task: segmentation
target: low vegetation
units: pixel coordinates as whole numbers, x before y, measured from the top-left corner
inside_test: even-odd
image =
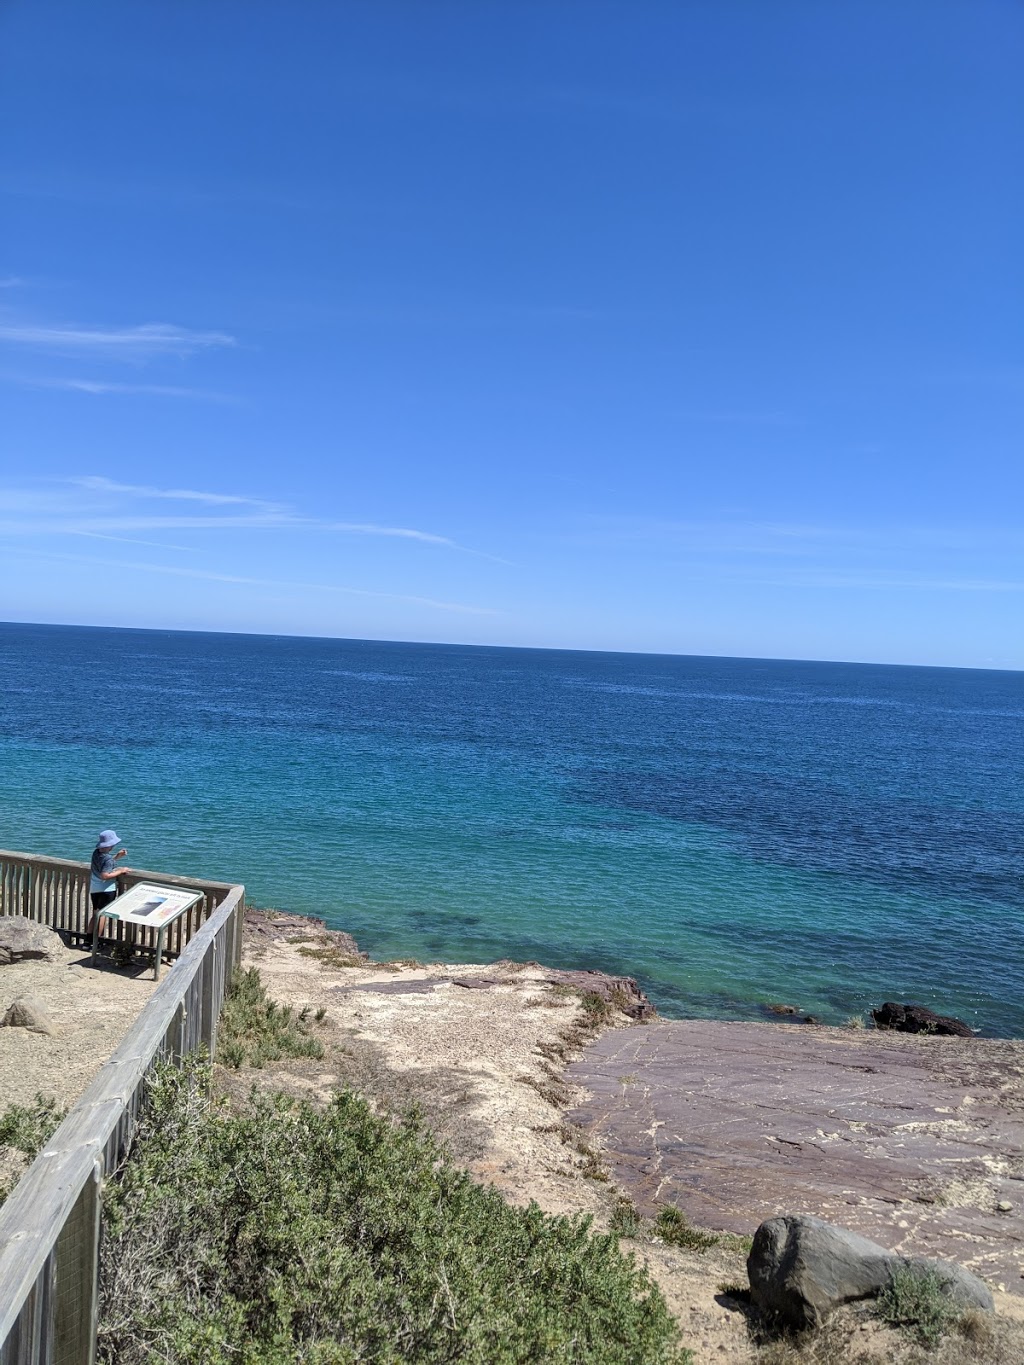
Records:
[[[31,1105],[10,1104],[0,1115],[0,1205],[6,1200],[23,1172],[52,1135],[66,1114],[66,1109],[59,1107],[54,1098],[38,1093]]]
[[[948,1294],[942,1274],[934,1268],[907,1266],[896,1270],[888,1284],[877,1299],[876,1310],[879,1316],[890,1325],[908,1330],[922,1345],[932,1347],[952,1328],[957,1326],[964,1312]]]
[[[333,946],[320,946],[316,947],[301,946],[296,950],[301,955],[318,961],[325,967],[333,969],[366,967],[367,962],[357,955],[345,952]],[[292,938],[290,943],[304,942],[302,939]]]
[[[666,1205],[659,1210],[654,1226],[656,1234],[667,1244],[698,1251],[705,1251],[718,1244],[720,1238],[717,1234],[693,1227],[678,1208],[672,1205]]]
[[[238,1112],[209,1098],[209,1070],[193,1060],[182,1069],[156,1068],[128,1159],[108,1189],[101,1273],[100,1360],[125,1365],[156,1359],[175,1364],[340,1365],[344,1362],[579,1362],[681,1365],[689,1359],[659,1290],[612,1235],[595,1234],[587,1217],[556,1217],[508,1205],[493,1188],[479,1186],[453,1164],[414,1115],[398,1123],[374,1114],[357,1094],[341,1092],[326,1109],[256,1090]]]
[[[227,1067],[238,1068],[245,1064],[256,1067],[287,1057],[323,1057],[323,1047],[312,1031],[313,1023],[322,1021],[325,1013],[320,1009],[312,1019],[309,1009],[297,1012],[270,999],[256,967],[235,974],[221,1014],[217,1059]]]

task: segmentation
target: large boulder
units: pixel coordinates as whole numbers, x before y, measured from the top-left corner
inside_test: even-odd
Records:
[[[756,1231],[747,1266],[753,1300],[762,1310],[797,1328],[817,1325],[839,1304],[875,1295],[890,1280],[892,1269],[898,1258],[884,1248],[852,1232],[809,1216],[781,1216],[764,1221]]]
[[[0,916],[0,966],[28,959],[35,959],[52,961],[57,960],[62,944],[56,931],[25,916],[19,915]]]
[[[759,1308],[785,1324],[799,1329],[817,1326],[840,1304],[875,1296],[889,1283],[895,1270],[902,1266],[939,1271],[950,1296],[962,1305],[992,1310],[992,1295],[980,1279],[952,1263],[919,1258],[908,1260],[854,1233],[814,1217],[786,1215],[766,1220],[757,1230],[747,1264],[752,1296]]]
[[[877,1028],[885,1030],[942,1035],[946,1036],[973,1037],[975,1032],[963,1020],[950,1016],[941,1016],[921,1005],[886,1002],[879,1008],[871,1012]]]
[[[50,1018],[42,1001],[33,996],[24,996],[17,999],[11,1004],[0,1022],[0,1027],[19,1027],[45,1035],[54,1036],[58,1034],[59,1030]]]

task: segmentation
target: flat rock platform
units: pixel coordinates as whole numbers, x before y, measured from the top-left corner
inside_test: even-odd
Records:
[[[569,1116],[596,1139],[617,1181],[645,1213],[670,1201],[698,1226],[750,1234],[763,1219],[782,1213],[810,1213],[854,1230],[896,1251],[954,1259],[1010,1293],[1024,1294],[1024,1042],[928,1037],[799,1025],[679,1021],[634,1026],[608,1032],[592,1043],[565,1076],[590,1094]]]

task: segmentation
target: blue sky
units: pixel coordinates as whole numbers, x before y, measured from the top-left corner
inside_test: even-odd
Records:
[[[770,0],[383,0],[70,2],[11,0],[0,9],[0,392],[4,456],[0,481],[0,615],[5,619],[402,639],[1024,668],[1024,518],[1022,514],[1024,6],[1013,0]]]

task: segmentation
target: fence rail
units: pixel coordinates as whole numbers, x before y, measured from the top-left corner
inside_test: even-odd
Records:
[[[92,1365],[96,1351],[97,1287],[103,1177],[118,1164],[133,1127],[148,1071],[159,1058],[179,1059],[203,1045],[215,1052],[218,1019],[231,974],[241,957],[244,887],[138,871],[133,878],[202,889],[204,916],[194,929],[175,966],[150,997],[127,1034],[30,1167],[0,1211],[0,1365]],[[0,880],[3,914],[22,914],[84,938],[69,922],[78,914],[88,890],[88,865],[0,852]]]
[[[90,866],[86,863],[0,850],[0,915],[24,915],[67,934],[77,943],[92,942],[87,928],[91,918],[91,905],[89,896]],[[179,956],[196,931],[232,889],[231,884],[130,868],[117,880],[124,891],[144,880],[200,891],[203,898],[166,929],[164,954],[172,958]],[[129,930],[135,934],[134,943],[156,952],[156,931],[113,922],[113,931],[104,936],[104,941],[121,942]]]

